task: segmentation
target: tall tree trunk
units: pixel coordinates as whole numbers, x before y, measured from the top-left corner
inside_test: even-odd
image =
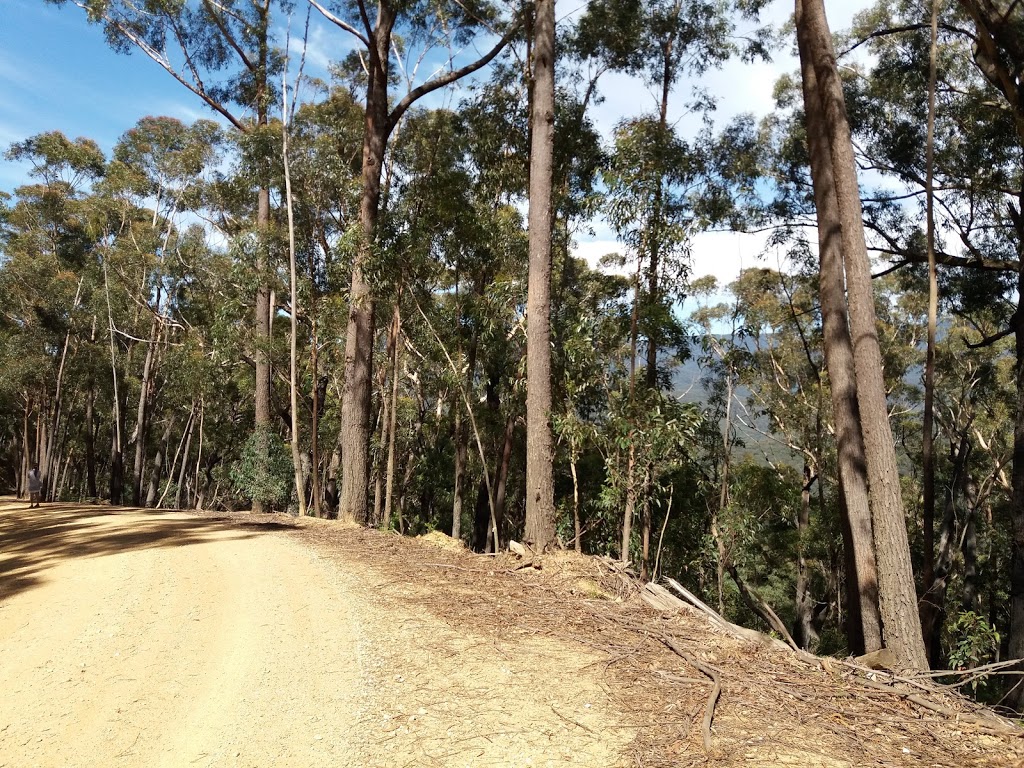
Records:
[[[553,145],[554,141],[555,25],[554,0],[537,0],[533,53],[533,97],[531,109],[531,135],[529,213],[529,266],[527,312],[527,482],[525,542],[540,553],[555,544],[555,512],[553,494],[553,438],[551,424],[550,306],[552,210],[551,202]]]
[[[402,328],[402,322],[400,305],[401,293],[400,291],[395,303],[393,320],[394,336],[392,372],[392,386],[388,430],[387,465],[386,492],[383,522],[385,526],[390,524],[396,465],[396,447],[397,411],[400,375]]]
[[[289,375],[291,421],[291,451],[298,512],[303,518],[306,514],[306,496],[303,475],[299,420],[298,395],[298,357],[297,348],[298,326],[298,303],[295,231],[289,156],[289,138],[287,92],[287,81],[283,85],[283,106],[282,153],[285,187],[285,200],[288,228],[289,264],[290,336]]]
[[[826,364],[829,375],[836,433],[844,547],[847,576],[847,603],[851,624],[848,640],[853,653],[871,652],[882,647],[881,617],[879,613],[877,575],[869,500],[867,466],[857,396],[857,384],[846,297],[840,217],[831,156],[817,79],[810,53],[808,30],[800,25],[797,32],[801,59],[807,131],[818,226],[820,271],[819,284]]]
[[[928,117],[926,147],[926,226],[929,292],[928,297],[927,342],[924,376],[924,404],[922,442],[923,524],[923,546],[922,591],[926,595],[933,589],[935,578],[935,550],[934,529],[935,505],[934,414],[935,353],[938,295],[935,248],[934,191],[934,145],[936,102],[937,58],[937,35],[939,0],[932,1],[929,84],[928,91]],[[938,649],[937,635],[932,641],[932,627],[924,626],[926,647]],[[936,652],[929,650],[933,665],[937,662]]]
[[[314,285],[312,289],[314,297],[311,309],[312,321],[312,340],[311,359],[312,381],[311,453],[312,486],[314,515],[318,518],[323,518],[322,501],[322,492],[320,478],[320,463],[318,434],[319,426],[320,394],[318,360],[318,344],[317,311],[315,299],[316,289]]]
[[[923,642],[893,440],[889,422],[881,354],[879,346],[870,269],[864,233],[855,159],[840,79],[822,0],[806,0],[800,13],[802,0],[798,0],[798,26],[805,29],[820,94],[832,158],[845,259],[850,320],[861,422],[867,459],[880,604],[884,641],[902,666],[915,669],[928,668]]]
[[[342,485],[339,504],[339,519],[363,523],[368,519],[368,474],[371,410],[372,354],[374,323],[374,301],[367,277],[364,273],[374,241],[380,201],[382,172],[387,140],[391,127],[389,122],[387,84],[390,44],[394,13],[386,1],[379,4],[377,24],[371,43],[362,162],[362,194],[360,208],[362,239],[352,270],[345,354],[345,376],[342,406]]]
[[[671,37],[665,44],[662,72],[661,93],[659,112],[659,138],[663,139],[668,127],[668,106],[673,78],[672,50],[675,40]],[[648,284],[648,305],[653,308],[660,303],[660,241],[658,237],[648,238],[649,255]],[[645,381],[646,388],[652,390],[657,387],[658,329],[654,328],[651,318],[657,316],[658,312],[652,312],[648,318]],[[657,222],[662,216],[664,191],[662,182],[660,178],[654,191],[652,219]]]
[[[122,425],[123,421],[119,391],[114,330],[106,259],[104,257],[103,266],[104,287],[108,319],[109,343],[113,396],[113,416],[109,487],[109,500],[112,505],[120,505],[122,501],[123,479],[123,448]]]
[[[261,242],[257,252],[256,268],[259,282],[256,295],[254,327],[255,331],[254,350],[255,372],[255,425],[257,433],[263,436],[260,448],[260,456],[265,456],[269,450],[268,440],[272,422],[271,401],[271,372],[270,355],[271,333],[271,298],[267,275],[269,268],[267,257],[270,221],[270,196],[268,188],[260,188],[258,192],[257,227],[261,234]],[[262,500],[254,500],[252,512],[260,513],[264,511]]]
[[[58,432],[60,419],[62,414],[63,396],[63,382],[68,351],[71,335],[70,327],[65,336],[56,380],[51,422],[45,440],[43,440],[44,452],[38,459],[44,498],[52,499],[56,480],[52,465],[54,460],[54,442]],[[79,281],[71,310],[77,309],[81,296],[84,280],[84,276]]]

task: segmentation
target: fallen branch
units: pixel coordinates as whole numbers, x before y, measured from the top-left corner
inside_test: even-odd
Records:
[[[715,611],[673,579],[665,578],[666,582],[688,602],[685,603],[675,597],[662,586],[652,583],[645,584],[642,598],[658,610],[679,610],[688,604],[706,615],[716,627],[735,637],[762,645],[768,645],[781,650],[791,651],[792,649],[783,642],[757,631],[728,622]]]
[[[730,565],[728,571],[739,591],[741,597],[748,606],[754,612],[773,629],[780,634],[789,646],[796,651],[801,650],[795,642],[785,626],[771,607],[758,595],[749,588],[739,574],[735,565]]]
[[[670,637],[662,635],[661,640],[670,649],[712,680],[713,686],[705,705],[705,713],[702,724],[704,747],[709,752],[711,748],[711,727],[717,702],[721,695],[722,689],[719,670],[702,662],[698,659],[684,650]]]

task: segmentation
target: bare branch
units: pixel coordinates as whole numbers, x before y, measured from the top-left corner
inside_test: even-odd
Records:
[[[523,21],[518,19],[495,46],[486,54],[475,62],[456,70],[452,70],[441,76],[431,80],[410,91],[396,106],[389,116],[389,126],[393,128],[404,113],[415,101],[430,93],[454,82],[482,68],[492,61],[508,44],[518,33]]]
[[[351,25],[333,14],[329,11],[316,0],[309,0],[309,3],[321,13],[326,19],[340,28],[356,37],[362,44],[368,47],[370,44],[368,38]]]

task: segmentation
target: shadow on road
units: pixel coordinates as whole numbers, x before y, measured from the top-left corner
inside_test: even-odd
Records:
[[[40,584],[46,570],[68,559],[107,556],[138,549],[191,546],[214,540],[248,539],[259,533],[289,527],[272,521],[256,522],[240,525],[236,518],[184,516],[177,512],[58,503],[48,504],[29,510],[27,501],[0,498],[0,602]]]

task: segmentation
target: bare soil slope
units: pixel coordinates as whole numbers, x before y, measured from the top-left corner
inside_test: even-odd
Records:
[[[419,541],[323,521],[272,516],[172,513],[90,506],[52,505],[29,511],[24,503],[0,500],[0,766],[570,766],[951,766],[1024,764],[1024,745],[1018,733],[976,723],[977,709],[957,697],[929,696],[941,713],[838,664],[815,664],[769,647],[734,640],[692,612],[656,612],[638,598],[635,584],[599,560],[566,554],[544,558],[539,570],[513,558],[473,555],[438,533]],[[706,749],[703,725],[712,684],[694,664],[715,669],[722,687]],[[668,649],[670,639],[691,661]]]

